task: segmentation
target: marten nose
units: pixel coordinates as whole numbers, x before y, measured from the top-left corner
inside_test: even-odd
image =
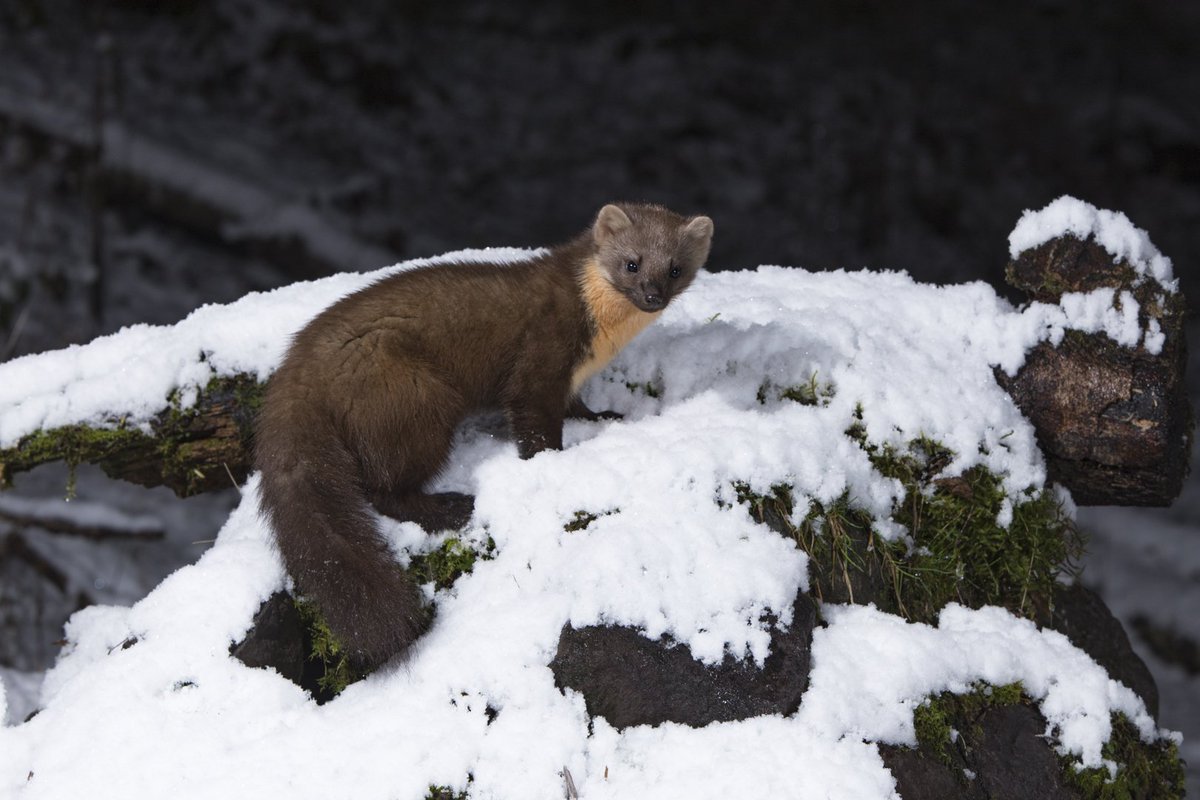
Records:
[[[647,306],[657,308],[663,306],[665,301],[662,295],[657,293],[646,293],[644,296],[644,301]]]

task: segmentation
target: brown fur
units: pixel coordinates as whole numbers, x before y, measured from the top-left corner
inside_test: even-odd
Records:
[[[582,382],[606,363],[689,284],[708,255],[713,223],[706,217],[684,218],[656,206],[612,205],[603,207],[590,231],[530,261],[506,265],[462,263],[419,268],[392,275],[334,304],[297,334],[282,364],[271,380],[257,427],[256,466],[262,471],[261,500],[287,567],[300,591],[315,600],[330,627],[362,666],[372,666],[407,648],[428,622],[418,588],[397,564],[376,529],[371,509],[433,529],[463,526],[471,514],[472,498],[459,494],[427,495],[421,489],[444,467],[456,425],[473,410],[495,407],[505,410],[523,458],[561,445],[564,415],[593,416],[575,396]]]

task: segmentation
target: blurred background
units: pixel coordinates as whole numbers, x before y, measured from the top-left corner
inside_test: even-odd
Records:
[[[464,247],[552,244],[574,235],[609,199],[648,200],[717,220],[712,270],[780,264],[817,269],[902,269],[928,282],[988,281],[1002,290],[1008,233],[1022,212],[1067,194],[1125,213],[1170,257],[1189,297],[1200,290],[1200,4],[1133,0],[984,2],[528,3],[295,0],[0,0],[0,360],[86,341],[130,323],[173,323],[197,306],[341,270],[362,270]],[[182,501],[78,471],[78,501],[62,508],[66,469],[51,466],[22,477],[0,503],[0,675],[29,708],[68,614],[83,603],[135,601],[173,568],[197,558],[237,499],[234,491]],[[1192,793],[1200,786],[1200,486],[1190,481],[1181,500],[1166,510],[1084,509],[1079,516],[1093,541],[1083,580],[1104,595],[1160,683],[1162,725],[1186,732]],[[1195,360],[1189,378],[1193,398],[1200,388]]]

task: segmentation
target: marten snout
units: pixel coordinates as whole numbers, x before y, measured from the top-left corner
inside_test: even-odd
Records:
[[[643,283],[641,287],[643,298],[643,304],[646,309],[660,309],[665,306],[666,300],[662,287],[654,284],[649,284]]]

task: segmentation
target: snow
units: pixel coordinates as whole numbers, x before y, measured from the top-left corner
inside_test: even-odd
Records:
[[[1014,260],[1022,252],[1039,246],[1056,237],[1066,234],[1079,239],[1093,238],[1113,256],[1114,262],[1125,261],[1143,278],[1151,277],[1167,291],[1173,293],[1178,290],[1178,283],[1173,277],[1171,260],[1160,253],[1150,240],[1147,232],[1137,227],[1122,212],[1099,209],[1084,201],[1068,196],[1062,196],[1039,211],[1026,210],[1009,237],[1009,254]]]
[[[1060,748],[1088,766],[1099,766],[1111,710],[1125,712],[1147,740],[1159,734],[1140,700],[1062,637],[998,609],[945,608],[936,627],[913,624],[870,607],[823,607],[828,626],[814,634],[812,682],[799,711],[692,729],[671,724],[617,731],[600,719],[589,724],[580,695],[556,690],[549,665],[562,625],[621,624],[677,639],[710,664],[728,653],[762,662],[770,640],[761,620],[769,611],[787,622],[795,592],[807,588],[807,558],[792,544],[753,520],[733,493],[738,480],[760,493],[783,481],[793,486],[799,517],[812,501],[828,503],[847,493],[893,538],[906,532],[888,517],[902,487],[877,473],[845,430],[858,420],[871,441],[902,446],[921,434],[936,438],[957,453],[945,475],[982,464],[998,475],[1014,500],[1045,490],[1045,469],[1031,427],[993,379],[993,366],[1015,372],[1030,347],[1072,328],[1101,331],[1128,347],[1138,345],[1125,299],[1099,293],[1015,309],[982,283],[943,287],[919,284],[901,272],[824,272],[764,266],[754,271],[705,274],[583,391],[590,407],[623,412],[623,421],[567,423],[563,450],[520,461],[513,444],[481,419],[464,426],[438,488],[472,492],[478,500],[467,540],[495,542],[495,556],[436,596],[437,620],[403,664],[389,665],[322,707],[273,671],[248,668],[228,655],[263,600],[286,585],[286,575],[258,510],[256,475],[210,550],[131,606],[93,606],[74,614],[66,628],[67,647],[41,688],[40,713],[27,723],[0,729],[0,795],[21,790],[29,798],[94,795],[101,786],[125,796],[342,796],[349,781],[357,797],[422,798],[431,783],[471,789],[472,798],[561,797],[565,765],[583,798],[759,795],[891,798],[896,789],[874,743],[913,743],[912,710],[931,693],[1020,680],[1037,701]],[[190,397],[213,376],[245,371],[265,379],[280,360],[289,336],[330,302],[412,262],[375,273],[341,275],[199,309],[174,327],[135,326],[86,345],[0,365],[0,447],[39,428],[122,417],[137,425],[153,416],[173,389]],[[431,545],[413,526],[385,522],[384,531],[402,557]],[[829,396],[813,406],[780,398],[779,390],[815,381]],[[443,257],[512,262],[535,251],[487,250]],[[598,515],[583,531],[563,530],[579,510]]]
[[[1144,739],[1150,740],[1157,732],[1140,699],[1127,687],[1109,678],[1104,670],[1057,631],[1037,629],[1034,624],[993,606],[973,611],[953,603],[941,611],[938,628],[908,622],[868,606],[826,607],[823,612],[830,627],[814,632],[814,658],[810,688],[796,717],[808,729],[836,736],[851,730],[868,740],[916,745],[912,711],[928,696],[945,691],[964,693],[980,680],[995,686],[1021,681],[1025,693],[1036,700],[1063,752],[1078,753],[1083,764],[1094,767],[1101,764],[1101,749],[1109,734],[1109,710],[1121,710],[1133,721]],[[921,670],[880,671],[880,663],[922,664]]]

